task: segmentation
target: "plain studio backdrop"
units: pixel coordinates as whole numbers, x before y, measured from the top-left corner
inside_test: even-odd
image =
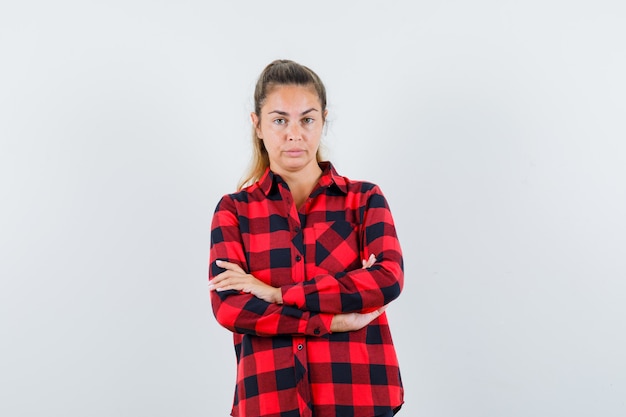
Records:
[[[350,2],[204,1],[2,1],[0,15],[0,415],[8,417],[228,416],[235,382],[235,357],[230,333],[217,324],[211,312],[207,283],[210,220],[220,196],[233,191],[249,160],[252,88],[263,67],[276,58],[291,58],[314,69],[327,84],[330,116],[325,141],[326,153],[343,175],[380,184],[391,205],[405,257],[406,281],[404,292],[388,309],[406,392],[405,417],[626,416],[626,10],[622,1],[354,1]]]

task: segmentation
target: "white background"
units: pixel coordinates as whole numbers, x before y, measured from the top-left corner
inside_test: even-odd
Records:
[[[211,312],[206,280],[210,219],[219,197],[233,190],[249,159],[251,93],[258,74],[274,58],[290,58],[313,68],[328,85],[330,120],[325,141],[328,155],[341,174],[378,183],[389,199],[405,254],[406,284],[403,294],[388,310],[407,392],[403,416],[453,417],[540,416],[626,416],[626,10],[622,1],[317,1],[313,2],[233,1],[221,5],[207,1],[3,1],[0,11],[0,416],[57,416],[226,416],[230,411],[235,375],[230,333],[216,324]]]

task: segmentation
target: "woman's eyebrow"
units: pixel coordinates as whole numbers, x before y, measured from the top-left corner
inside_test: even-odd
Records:
[[[311,108],[301,113],[301,115],[304,115],[310,112],[315,111],[319,111],[315,108]]]
[[[278,110],[273,110],[269,112],[268,113],[268,114],[272,114],[275,113],[284,116],[288,116],[289,114],[289,113],[284,111]],[[315,108],[311,108],[307,110],[306,110],[301,113],[301,115],[304,115],[313,111],[319,111],[319,110]]]
[[[273,110],[273,111],[268,112],[268,114],[272,114],[274,113],[284,116],[288,116],[288,113],[284,111],[277,110]]]

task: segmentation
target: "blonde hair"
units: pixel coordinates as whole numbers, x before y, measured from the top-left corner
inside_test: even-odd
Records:
[[[267,65],[260,75],[255,88],[254,97],[254,111],[260,123],[261,117],[261,109],[268,95],[274,87],[282,85],[291,85],[310,86],[314,88],[319,98],[322,107],[321,112],[325,114],[327,104],[325,87],[318,75],[307,67],[290,60],[276,60]],[[262,140],[257,136],[256,131],[257,126],[252,126],[252,136],[253,146],[252,157],[247,171],[238,184],[237,190],[239,190],[258,181],[270,165],[269,157]],[[316,156],[318,163],[323,159],[320,150],[318,149]]]

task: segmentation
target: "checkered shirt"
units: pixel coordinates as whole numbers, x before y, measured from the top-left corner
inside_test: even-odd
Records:
[[[232,415],[242,417],[373,417],[399,407],[403,401],[403,392],[398,363],[385,313],[359,331],[330,333],[332,316],[340,313],[373,311],[398,297],[403,287],[403,259],[393,220],[386,200],[378,186],[340,176],[329,162],[321,162],[322,176],[305,204],[298,211],[286,183],[269,169],[258,182],[236,193],[224,196],[218,204],[212,220],[209,279],[224,271],[214,263],[218,259],[236,263],[260,280],[272,286],[282,288],[283,305],[268,303],[252,295],[232,290],[211,293],[213,312],[218,322],[233,333],[237,367],[236,384]],[[363,270],[360,262],[371,254],[376,256],[376,264]]]

